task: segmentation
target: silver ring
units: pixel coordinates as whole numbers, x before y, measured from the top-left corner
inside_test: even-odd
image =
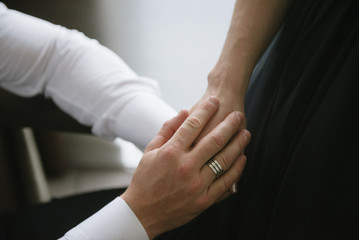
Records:
[[[220,164],[219,164],[217,160],[210,160],[206,163],[208,167],[212,170],[215,175],[216,178],[220,177],[223,173],[224,171]]]

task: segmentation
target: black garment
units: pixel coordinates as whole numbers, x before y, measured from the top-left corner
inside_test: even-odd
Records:
[[[246,100],[246,111],[249,129],[252,134],[251,142],[246,151],[248,159],[244,174],[239,185],[240,193],[228,200],[210,209],[188,225],[163,235],[158,239],[271,239],[275,240],[286,239],[359,239],[359,69],[359,1],[312,0],[296,0],[282,28],[256,67],[251,80]]]
[[[126,189],[114,189],[78,195],[60,199],[55,199],[49,203],[23,209],[22,211],[9,213],[0,215],[0,240],[54,240],[60,238],[69,230],[99,210],[122,193]]]
[[[265,239],[277,240],[286,239],[359,239],[359,133],[357,125],[359,121],[359,0],[297,0],[287,18],[283,27],[256,67],[252,77],[246,100],[246,110],[248,127],[252,134],[251,142],[246,151],[248,159],[245,171],[239,186],[239,193],[219,205],[214,206],[190,223],[182,227],[162,235],[157,239],[238,239],[242,240]],[[44,219],[55,219],[65,208],[62,201],[50,210],[41,210],[42,216],[36,220],[27,220],[29,215],[9,221],[3,217],[6,232],[24,231],[21,236],[14,239],[53,239],[59,236],[120,194],[116,191],[113,196],[106,198],[100,197],[102,204],[92,204],[88,195],[81,201],[68,202],[73,209],[69,219],[57,223],[49,222]],[[25,233],[30,227],[37,233],[39,237],[31,237]],[[55,225],[63,229],[51,229]]]

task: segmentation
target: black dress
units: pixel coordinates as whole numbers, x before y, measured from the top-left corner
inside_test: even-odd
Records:
[[[246,150],[247,164],[239,185],[239,193],[218,205],[212,207],[188,224],[158,237],[158,239],[174,240],[233,239],[245,240],[268,239],[272,240],[343,239],[359,239],[359,29],[359,0],[296,0],[281,29],[257,65],[252,76],[246,99],[246,112],[248,127],[252,134],[251,142]],[[55,239],[77,224],[118,195],[117,190],[63,199],[19,214],[0,215],[0,239]],[[76,214],[63,214],[62,209],[76,209]]]
[[[359,1],[312,0],[296,0],[283,26],[255,68],[248,91],[246,101],[246,112],[248,127],[252,134],[251,142],[246,151],[248,159],[245,171],[239,185],[240,189],[239,194],[212,208],[187,225],[163,235],[159,239],[238,239],[242,240],[255,239],[359,239]]]

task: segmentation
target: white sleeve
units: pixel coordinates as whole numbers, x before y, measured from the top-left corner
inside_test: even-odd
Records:
[[[145,230],[135,215],[130,208],[122,198],[118,197],[95,214],[66,233],[60,240],[105,240],[149,240],[148,236]]]
[[[175,111],[160,99],[158,83],[151,79],[139,76],[135,73],[114,53],[94,40],[88,38],[80,32],[62,27],[16,11],[7,9],[5,5],[0,2],[0,86],[12,92],[22,96],[33,96],[37,94],[43,94],[51,99],[63,110],[85,125],[92,126],[92,131],[97,135],[111,139],[118,137],[131,141],[140,147],[144,148],[160,128],[163,122],[175,115]]]

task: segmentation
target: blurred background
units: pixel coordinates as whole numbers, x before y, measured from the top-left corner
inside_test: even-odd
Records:
[[[29,14],[72,29],[77,29],[85,33],[88,37],[97,39],[101,43],[114,51],[138,74],[156,79],[160,83],[163,99],[177,110],[191,107],[202,95],[207,85],[207,75],[219,56],[229,25],[235,0],[179,0],[175,1],[161,0],[3,0],[7,7]],[[21,130],[23,135],[28,136],[26,147],[35,150],[36,154],[31,157],[32,165],[37,175],[44,176],[34,182],[38,197],[33,202],[45,202],[54,197],[62,197],[79,193],[108,188],[128,186],[134,169],[142,154],[137,148],[129,143],[119,139],[114,143],[110,143],[87,134],[82,134],[63,132],[50,133],[45,136],[47,147],[54,150],[49,155],[61,162],[66,162],[66,168],[62,166],[61,171],[48,171],[43,168],[45,155],[42,150],[41,140],[28,128]]]
[[[9,7],[50,21],[67,27],[80,30],[90,37],[98,40],[118,54],[139,74],[154,78],[160,82],[164,99],[177,110],[184,108],[190,108],[201,96],[207,84],[207,75],[215,63],[221,50],[229,25],[235,0],[174,0],[170,1],[166,0],[5,0],[4,2]]]

